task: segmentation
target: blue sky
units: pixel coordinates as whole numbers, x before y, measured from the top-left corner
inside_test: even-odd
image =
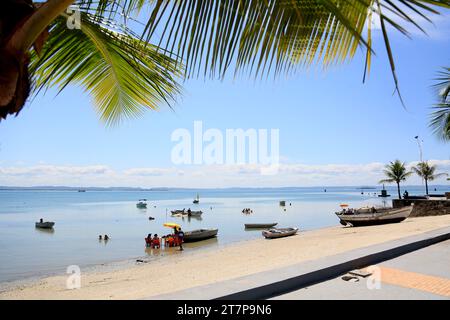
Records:
[[[360,51],[352,61],[323,71],[321,66],[314,66],[291,77],[256,81],[247,78],[227,79],[220,81],[200,78],[184,82],[182,95],[174,106],[174,112],[165,106],[158,112],[149,111],[141,118],[127,121],[116,127],[108,128],[99,119],[90,103],[90,97],[78,87],[69,87],[55,98],[56,91],[51,90],[29,102],[19,116],[0,123],[0,185],[27,185],[170,186],[214,187],[275,185],[279,186],[375,184],[381,177],[382,164],[397,158],[410,163],[419,159],[419,150],[414,136],[419,135],[423,141],[424,158],[437,161],[442,171],[450,171],[450,145],[438,140],[427,126],[430,108],[436,99],[432,80],[441,66],[450,66],[450,25],[447,15],[436,20],[436,27],[429,26],[430,36],[414,34],[412,40],[395,33],[390,33],[400,85],[407,107],[406,111],[393,93],[394,87],[380,32],[375,33],[375,51],[370,76],[364,85],[362,82],[364,55]],[[233,169],[216,166],[176,166],[171,161],[171,151],[174,145],[170,140],[172,132],[178,128],[192,129],[195,120],[201,120],[205,129],[216,128],[224,131],[230,128],[280,129],[280,159],[287,169],[281,174],[271,177],[243,173],[242,168]],[[415,177],[409,183],[421,183]],[[347,169],[352,174],[342,175]]]

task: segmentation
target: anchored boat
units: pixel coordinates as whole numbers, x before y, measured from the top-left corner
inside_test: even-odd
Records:
[[[264,228],[264,229],[273,227],[277,225],[277,223],[255,223],[253,224],[244,224],[246,229],[260,229]]]
[[[147,208],[147,203],[146,201],[148,200],[144,199],[139,199],[138,204],[137,202],[136,207],[142,209]]]
[[[218,233],[218,229],[200,229],[196,230],[188,231],[184,232],[184,236],[183,241],[186,242],[192,242],[199,241],[215,237]]]
[[[339,217],[341,225],[358,226],[364,226],[381,224],[394,223],[400,222],[406,219],[410,214],[413,208],[413,205],[400,208],[393,208],[389,207],[381,208],[369,207],[365,207],[357,209],[344,209],[339,212],[334,213]]]
[[[52,229],[55,223],[53,222],[48,222],[50,221],[45,222],[41,219],[40,221],[35,223],[35,227],[37,228],[48,229]]]
[[[199,202],[199,195],[197,192],[197,198],[193,200],[194,205],[195,204],[198,204]]]

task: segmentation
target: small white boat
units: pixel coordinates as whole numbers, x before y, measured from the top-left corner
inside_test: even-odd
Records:
[[[298,229],[299,228],[273,228],[271,229],[262,231],[262,234],[265,238],[270,239],[285,237],[294,235],[297,233]]]
[[[386,208],[365,207],[357,209],[343,209],[342,211],[334,213],[339,217],[341,225],[358,226],[365,226],[381,224],[393,223],[397,223],[402,221],[406,219],[410,214],[413,208],[413,205],[400,208],[384,207]]]
[[[50,221],[45,222],[41,220],[40,222],[36,222],[35,225],[36,228],[49,229],[53,228],[53,227],[55,224],[55,222],[48,222]]]

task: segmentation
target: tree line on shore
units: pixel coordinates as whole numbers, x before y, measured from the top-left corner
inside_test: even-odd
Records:
[[[426,196],[429,194],[428,185],[428,181],[432,181],[440,177],[449,175],[446,173],[436,173],[437,166],[431,164],[427,161],[420,161],[417,165],[412,167],[411,170],[407,170],[405,163],[399,160],[392,161],[385,166],[384,173],[387,178],[379,181],[379,183],[397,183],[398,198],[401,199],[400,187],[400,183],[405,180],[414,173],[421,177],[425,183]]]

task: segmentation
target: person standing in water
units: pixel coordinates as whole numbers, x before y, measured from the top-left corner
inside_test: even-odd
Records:
[[[180,247],[180,251],[183,251],[184,250],[183,247],[184,233],[181,229],[181,227],[177,228],[175,228],[175,233],[178,239],[178,242]]]

